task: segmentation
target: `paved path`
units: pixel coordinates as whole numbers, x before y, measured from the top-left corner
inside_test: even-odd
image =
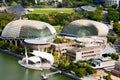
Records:
[[[22,59],[24,55],[18,54],[5,49],[1,49],[0,47],[0,51],[1,51],[5,53],[16,57]]]

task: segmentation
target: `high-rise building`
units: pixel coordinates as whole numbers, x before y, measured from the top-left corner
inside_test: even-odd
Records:
[[[115,4],[119,6],[119,4],[120,0],[94,0],[94,3],[97,4],[101,4],[105,3],[109,5],[110,6],[115,5]]]
[[[25,0],[21,0],[21,4],[24,8],[25,6]]]
[[[106,1],[104,0],[94,0],[92,1],[96,4],[102,4]]]
[[[1,6],[7,6],[7,5],[5,0],[1,0],[1,2],[0,0]]]
[[[106,3],[110,6],[115,5],[119,5],[119,0],[105,0]]]

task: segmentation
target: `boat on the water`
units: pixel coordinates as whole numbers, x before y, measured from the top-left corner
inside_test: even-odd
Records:
[[[33,50],[33,52],[29,54],[32,55],[28,57],[26,50],[25,53],[25,57],[23,57],[23,59],[18,61],[18,63],[22,66],[26,68],[38,70],[49,69],[51,68],[54,61],[54,59],[53,55],[49,53],[43,52],[37,50]]]

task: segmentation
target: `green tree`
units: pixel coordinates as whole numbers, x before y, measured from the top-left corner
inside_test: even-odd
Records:
[[[3,47],[4,43],[3,41],[0,41],[0,47]]]
[[[120,35],[120,24],[117,22],[116,21],[113,25],[113,29],[115,32],[116,33],[119,35]]]
[[[118,6],[119,5],[116,4],[112,5],[112,8],[116,9]]]
[[[22,48],[16,47],[15,52],[19,54],[24,53],[25,53],[25,52],[24,48]]]
[[[88,67],[86,68],[87,74],[87,75],[91,74],[96,73],[96,70],[90,67]]]
[[[117,39],[113,36],[107,36],[108,43],[109,42],[114,43],[116,40]]]
[[[69,23],[69,16],[68,18],[69,14],[61,13],[57,13],[55,17],[54,18],[54,19],[56,23],[57,26],[58,24],[62,26],[67,24],[68,21]]]
[[[3,29],[11,20],[12,22],[12,18],[10,18],[6,16],[0,16],[0,29]]]
[[[119,55],[115,54],[111,54],[110,57],[114,60],[118,60],[119,59]]]
[[[7,42],[5,43],[1,46],[1,47],[5,49],[8,49],[9,43]]]
[[[52,42],[57,43],[66,43],[66,41],[62,38],[57,38]]]
[[[101,5],[105,8],[109,8],[109,5],[105,3]]]
[[[107,76],[103,76],[104,79],[109,80],[113,80],[111,78],[111,74],[109,72]]]
[[[98,10],[97,11],[91,12],[88,14],[88,18],[94,20],[98,21],[102,21],[103,19],[103,15],[101,14],[102,12]]]
[[[15,51],[16,47],[17,48],[13,43],[9,43],[8,49],[14,51]]]
[[[97,71],[92,68],[91,67],[88,61],[77,61],[76,63],[70,62],[69,66],[69,70],[73,71],[74,73],[75,71],[75,74],[81,77],[85,76],[86,75],[92,74],[96,72]]]
[[[54,52],[53,53],[54,59],[54,63],[57,64],[59,64],[59,58],[58,54],[60,53]]]
[[[11,6],[14,6],[18,4],[14,1],[12,1]]]
[[[73,7],[73,0],[63,0],[62,4],[64,8],[65,7]]]
[[[109,9],[108,10],[108,17],[107,17],[109,21],[113,20],[114,22],[118,22],[119,20],[119,15],[118,11],[115,10],[111,8]],[[114,16],[113,17],[113,15],[114,15]]]
[[[85,68],[81,68],[79,69],[75,69],[75,72],[78,76],[83,77],[87,74],[87,73]]]

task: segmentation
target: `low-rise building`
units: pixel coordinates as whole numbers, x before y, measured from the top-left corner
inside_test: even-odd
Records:
[[[60,43],[62,44],[58,43],[60,44],[52,43],[50,49],[51,47],[51,50],[62,53],[66,53],[66,50],[69,49],[73,48],[73,45],[76,45],[73,43]]]
[[[115,63],[116,61],[111,59],[110,57],[105,57],[107,58],[102,57],[101,58],[94,60],[91,62],[93,68],[96,69],[101,69],[101,68],[105,70],[106,71],[110,71],[114,69]]]
[[[94,0],[92,1],[96,4],[102,4],[106,1],[104,0]]]
[[[114,5],[118,5],[119,7],[119,2],[120,0],[93,0],[95,4],[101,4],[105,3],[109,5],[110,6]]]
[[[119,0],[105,0],[106,3],[110,6],[115,5],[119,6]]]
[[[91,11],[95,11],[96,9],[96,7],[90,6],[81,6],[81,9],[84,11],[90,12]]]
[[[78,48],[74,48],[66,51],[68,52],[66,54],[72,58],[70,59],[76,60],[74,61],[83,60],[87,60],[93,58],[98,58],[102,56],[102,46],[94,46],[90,47]]]

